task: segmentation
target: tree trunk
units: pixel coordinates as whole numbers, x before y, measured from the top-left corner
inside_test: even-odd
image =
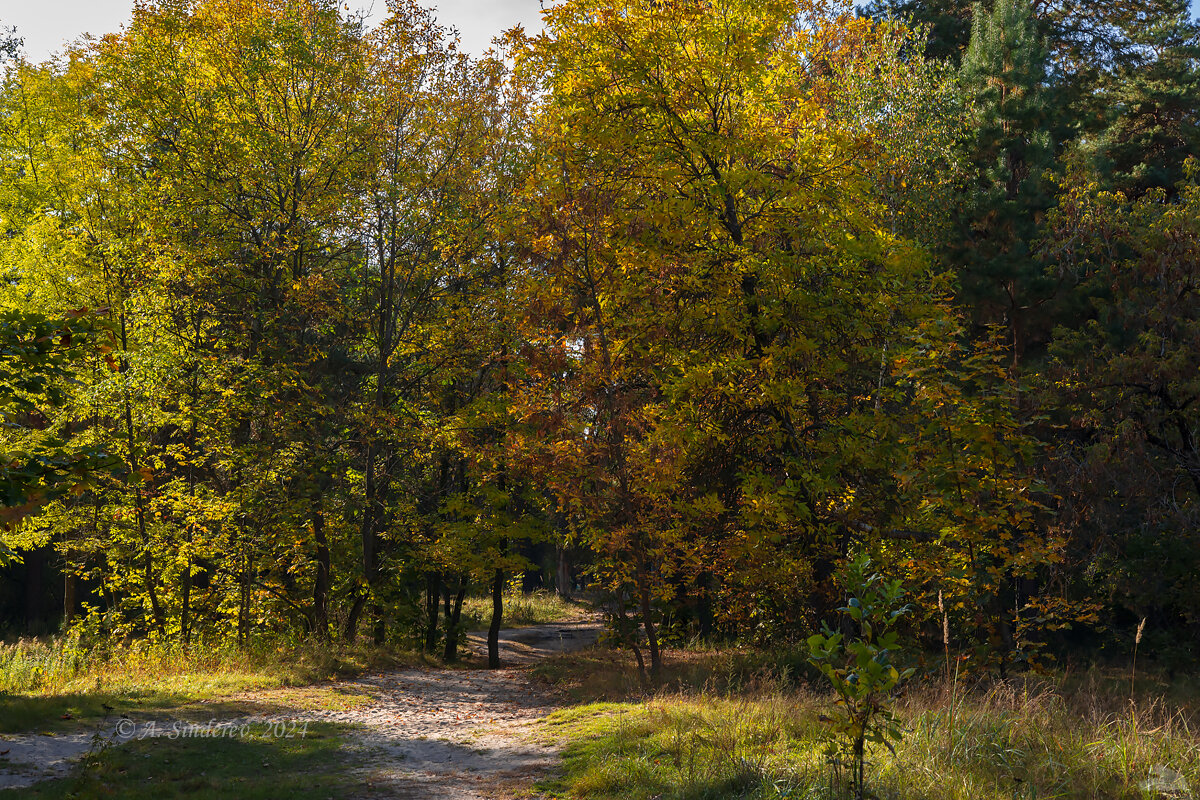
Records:
[[[135,486],[134,494],[137,526],[144,551],[143,564],[143,581],[151,606],[154,627],[161,634],[165,628],[165,618],[157,593],[154,577],[153,560],[145,517],[145,499],[140,483]],[[136,431],[132,415],[132,400],[127,386],[124,390],[123,407],[128,453],[128,463],[133,480],[143,480],[137,450]],[[129,370],[127,321],[124,313],[120,317],[120,336],[122,355],[118,363],[118,371],[123,375]]]
[[[636,625],[631,625],[626,615],[624,592],[623,590],[618,593],[615,612],[618,628],[623,639],[626,633],[631,633],[628,643],[635,656],[638,668],[639,680],[643,688],[648,690],[650,686],[642,653],[637,640],[638,635]]]
[[[387,621],[382,604],[374,603],[371,607],[371,614],[374,620],[372,628],[372,636],[374,644],[378,646],[382,646],[386,640],[387,625]]]
[[[181,598],[180,638],[185,648],[189,645],[191,617],[190,612],[192,581],[192,561],[190,557],[186,561],[184,572],[182,577]]]
[[[567,548],[561,542],[556,545],[556,592],[559,597],[567,601],[571,600],[571,576]]]
[[[251,556],[248,552],[244,558],[244,563],[240,578],[240,587],[238,617],[238,642],[243,645],[247,642],[250,630],[251,608],[254,564]]]
[[[367,599],[367,591],[361,590],[356,594],[345,624],[342,635],[343,640],[347,642],[353,642],[356,637],[359,620]]]
[[[499,634],[502,622],[503,612],[503,599],[504,573],[502,569],[497,568],[494,573],[492,585],[492,616],[488,634],[488,668],[493,669],[500,668],[499,647]]]
[[[312,522],[316,547],[316,572],[313,591],[313,625],[316,636],[323,641],[329,641],[328,597],[331,583],[331,557],[325,532],[323,512],[318,502],[313,501]]]
[[[426,575],[426,590],[425,601],[426,623],[424,648],[425,652],[431,653],[436,650],[441,588],[442,583],[440,574],[429,571]]]
[[[458,584],[459,588],[452,607],[449,611],[447,620],[445,645],[442,659],[449,664],[458,660],[458,633],[461,611],[467,588],[467,576],[460,576]],[[449,590],[447,586],[446,598],[449,603]]]
[[[78,578],[68,558],[64,572],[64,590],[63,594],[64,608],[63,625],[64,629],[70,626],[75,618],[78,601],[77,595],[78,591]]]
[[[645,559],[643,554],[639,552],[637,559],[637,577],[642,623],[647,636],[647,645],[650,655],[650,677],[652,684],[657,686],[661,677],[661,659],[655,626],[652,617],[652,609],[649,579],[645,566]]]

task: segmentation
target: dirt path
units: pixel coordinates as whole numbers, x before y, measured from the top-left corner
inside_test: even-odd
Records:
[[[406,798],[436,800],[473,800],[511,797],[517,791],[528,790],[534,777],[544,774],[557,763],[557,751],[533,740],[529,727],[556,707],[552,697],[530,678],[526,667],[549,654],[595,645],[601,628],[598,621],[529,627],[501,632],[501,659],[506,668],[495,670],[405,670],[360,678],[342,683],[343,689],[366,692],[375,699],[369,706],[351,711],[317,712],[310,718],[325,721],[362,724],[366,729],[355,737],[352,746],[364,749],[372,766],[364,770],[364,777],[373,789],[371,797]],[[476,659],[486,657],[486,640],[482,634],[471,634],[468,645]]]
[[[298,711],[286,714],[288,720],[341,723],[359,726],[345,745],[357,766],[355,775],[368,787],[363,797],[432,800],[473,800],[507,798],[530,787],[535,776],[545,774],[557,761],[557,752],[530,736],[530,726],[556,706],[552,697],[528,675],[528,666],[549,654],[588,647],[597,641],[601,628],[598,620],[527,627],[500,632],[502,669],[410,669],[372,674],[334,684],[331,688],[370,698],[370,703],[339,711]],[[9,750],[0,769],[0,788],[19,787],[66,774],[77,759],[89,749],[96,733],[120,742],[147,736],[147,725],[153,724],[161,736],[171,729],[175,720],[165,719],[133,725],[127,719],[101,730],[51,736],[23,735],[0,737],[0,750]],[[486,635],[477,632],[468,636],[468,649],[475,661],[483,660],[486,653]],[[220,725],[237,726],[263,722],[263,716],[222,719]]]

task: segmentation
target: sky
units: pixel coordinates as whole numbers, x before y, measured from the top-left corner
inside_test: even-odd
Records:
[[[15,25],[25,42],[25,54],[31,61],[41,61],[85,33],[100,35],[116,31],[130,19],[133,0],[0,0],[0,25],[7,27]],[[488,47],[493,36],[521,22],[532,33],[541,29],[539,0],[427,0],[424,4],[436,7],[439,21],[460,31],[464,51],[479,55]],[[385,0],[374,0],[373,22],[379,20],[386,5]],[[345,0],[353,7],[371,9],[372,0]]]
[[[100,35],[118,30],[129,18],[133,0],[0,0],[0,26],[16,25],[25,42],[25,53],[32,61],[41,61],[85,33]],[[499,32],[521,22],[531,33],[540,30],[539,0],[434,0],[438,18],[443,24],[453,26],[460,31],[464,50],[477,55],[484,51]],[[373,1],[376,10],[372,20],[378,20],[386,0],[349,0],[351,6],[367,9]],[[1193,15],[1200,9],[1200,0],[1192,0]]]

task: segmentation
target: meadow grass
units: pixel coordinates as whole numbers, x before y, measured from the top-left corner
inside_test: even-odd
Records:
[[[211,715],[216,712],[240,713],[247,704],[235,699],[248,693],[267,694],[273,702],[283,704],[298,700],[280,689],[316,685],[341,675],[422,662],[420,655],[359,644],[336,644],[307,641],[261,642],[247,648],[231,643],[196,643],[186,648],[174,643],[88,644],[72,636],[39,639],[24,639],[0,646],[0,732],[60,730],[118,714],[145,715],[167,711]],[[353,699],[304,696],[298,704],[313,707],[337,707]],[[271,706],[258,701],[250,706],[258,710]]]
[[[641,692],[627,655],[595,653],[559,657],[539,671],[569,691],[607,697],[551,714],[542,727],[544,734],[564,746],[564,774],[542,787],[558,797],[643,800],[723,800],[727,798],[832,800],[848,797],[847,785],[827,756],[827,715],[834,699],[798,672],[769,667],[770,654],[672,653],[663,689],[649,694]],[[1200,786],[1200,737],[1193,700],[1164,682],[1130,702],[1128,675],[1096,669],[1077,675],[1036,676],[970,687],[930,684],[915,686],[895,701],[906,734],[893,753],[878,745],[869,755],[868,785],[873,797],[900,800],[1087,800],[1178,796],[1161,776],[1179,773],[1191,786]]]
[[[269,711],[274,707],[343,708],[363,701],[319,685],[334,678],[367,671],[406,666],[441,664],[419,653],[358,643],[323,642],[313,639],[264,638],[242,646],[228,640],[194,642],[187,648],[177,643],[139,640],[121,644],[69,636],[26,638],[0,645],[0,733],[61,730],[120,714],[151,716],[169,711],[182,717]],[[505,622],[507,627],[575,620],[588,616],[590,606],[566,601],[551,592],[516,593],[505,595]],[[491,615],[490,598],[468,598],[462,614],[467,629],[486,627]],[[303,692],[286,687],[311,687]]]

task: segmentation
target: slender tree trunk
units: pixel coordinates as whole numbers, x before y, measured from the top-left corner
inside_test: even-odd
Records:
[[[324,526],[324,517],[319,500],[313,499],[312,522],[316,547],[316,573],[313,590],[313,610],[312,614],[314,631],[319,640],[328,641],[330,637],[328,611],[328,601],[331,582],[331,557]]]
[[[361,588],[355,596],[342,633],[343,640],[347,642],[353,642],[357,635],[358,623],[367,599],[367,595]]]
[[[467,576],[459,576],[457,593],[455,596],[453,606],[449,610],[446,628],[447,628],[443,658],[444,662],[451,663],[457,661],[458,655],[458,640],[460,616],[468,581]],[[449,600],[449,594],[447,589],[447,600]]]
[[[640,683],[644,689],[649,689],[650,685],[642,652],[637,640],[638,636],[636,626],[631,626],[626,614],[624,593],[622,590],[618,595],[616,603],[616,615],[619,629],[623,632],[632,631],[632,635],[628,643],[635,656],[637,664]]]
[[[64,589],[63,596],[64,606],[63,625],[64,629],[70,626],[74,620],[78,603],[77,593],[78,589],[78,578],[74,570],[74,566],[68,556],[64,571]]]
[[[186,529],[186,538],[188,549],[184,573],[182,577],[180,637],[186,650],[190,639],[191,612],[192,569],[193,565],[191,547],[193,532],[190,522]],[[199,385],[195,369],[193,365],[191,384],[191,416],[189,430],[189,443],[187,477],[189,497],[194,500],[196,487],[195,463],[198,455],[196,446],[197,438],[197,425],[195,413],[199,400]]]
[[[499,645],[499,634],[502,622],[503,610],[504,571],[498,567],[494,573],[492,585],[492,616],[488,634],[488,665],[490,669],[500,668]]]
[[[375,522],[377,511],[375,494],[376,490],[375,462],[376,458],[375,446],[372,441],[367,447],[364,469],[364,495],[363,518],[361,525],[362,567],[363,588],[355,603],[347,623],[347,639],[353,639],[357,632],[358,622],[362,607],[375,583],[377,534]]]
[[[186,650],[189,643],[191,618],[190,613],[192,582],[192,561],[190,557],[186,560],[184,572],[182,577],[181,598],[180,638]]]
[[[144,495],[140,485],[135,485],[135,501],[136,523],[144,552],[142,562],[144,587],[151,605],[153,624],[158,632],[162,633],[165,628],[165,617],[157,593],[154,576],[153,560],[146,521]],[[123,411],[128,451],[128,461],[134,480],[141,480],[139,459],[137,453],[136,432],[132,416],[132,401],[127,385],[123,390]],[[128,371],[128,348],[127,321],[123,313],[119,318],[122,353],[118,369],[123,374]]]
[[[652,609],[649,577],[646,573],[644,556],[639,553],[638,558],[638,586],[642,623],[647,636],[647,646],[650,656],[650,680],[655,686],[659,683],[661,676],[661,658],[656,630],[652,617]]]
[[[556,545],[556,569],[555,586],[557,595],[567,601],[571,600],[572,594],[571,575],[567,549],[561,542]]]
[[[429,571],[426,575],[426,586],[425,605],[426,617],[425,640],[424,648],[425,652],[432,653],[436,649],[437,639],[441,588],[442,581],[440,574]]]
[[[247,642],[250,630],[254,562],[252,557],[248,551],[244,556],[243,569],[240,576],[240,585],[238,619],[238,642],[243,645]]]

